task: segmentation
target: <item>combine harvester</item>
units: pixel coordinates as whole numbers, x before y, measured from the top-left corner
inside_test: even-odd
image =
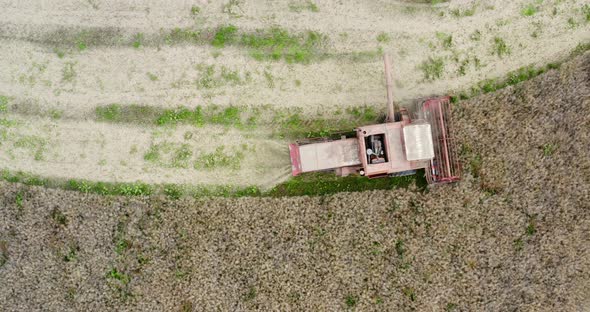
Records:
[[[404,107],[396,115],[393,101],[392,84],[390,73],[390,62],[387,54],[384,58],[387,93],[388,116],[385,123],[355,128],[356,138],[343,136],[339,139],[321,138],[298,141],[289,145],[293,176],[308,172],[333,171],[340,176],[355,174],[371,178],[410,175],[415,174],[416,170],[425,168],[426,178],[429,184],[454,182],[460,180],[460,168],[454,140],[451,131],[451,112],[450,97],[432,98],[418,103],[415,110],[416,119],[412,120]]]

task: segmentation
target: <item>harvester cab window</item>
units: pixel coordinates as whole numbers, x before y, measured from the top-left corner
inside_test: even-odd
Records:
[[[388,157],[385,144],[385,134],[377,134],[373,135],[365,136],[365,145],[366,149],[365,152],[367,159],[367,164],[377,164],[384,163],[388,162]]]

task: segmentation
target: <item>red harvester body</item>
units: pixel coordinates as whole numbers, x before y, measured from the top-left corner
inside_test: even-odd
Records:
[[[307,172],[324,171],[334,171],[337,175],[344,176],[356,173],[371,178],[414,174],[417,169],[425,169],[427,181],[432,184],[460,181],[460,168],[452,130],[450,98],[448,96],[428,99],[417,106],[417,114],[421,118],[412,120],[405,109],[401,109],[398,120],[395,119],[389,70],[389,61],[386,55],[385,62],[388,102],[388,119],[386,123],[355,128],[356,137],[344,137],[334,140],[326,138],[299,141],[289,145],[292,168],[292,172],[294,176]]]

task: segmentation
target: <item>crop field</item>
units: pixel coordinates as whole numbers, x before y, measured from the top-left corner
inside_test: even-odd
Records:
[[[407,188],[316,196],[284,197],[199,198],[185,197],[174,201],[165,196],[110,196],[0,182],[0,301],[5,311],[349,311],[587,311],[590,304],[590,131],[590,51],[532,79],[456,103],[453,112],[464,171],[462,182],[422,190],[412,183]]]
[[[145,183],[151,185],[186,185],[200,189],[223,188],[252,188],[268,190],[288,179],[290,166],[286,144],[296,138],[314,136],[378,121],[385,112],[385,90],[381,57],[383,53],[392,54],[396,102],[409,106],[413,99],[436,94],[460,94],[485,81],[503,76],[525,66],[539,67],[564,58],[574,49],[590,39],[589,7],[585,1],[542,0],[510,1],[262,1],[240,0],[214,1],[118,1],[74,0],[18,1],[0,0],[0,96],[2,107],[0,166],[5,172],[73,183]]]
[[[583,0],[280,0],[52,0],[34,1],[0,0],[0,311],[577,311],[590,311],[590,3]],[[300,138],[326,137],[385,120],[386,94],[382,55],[392,56],[394,103],[411,109],[419,100],[432,96],[451,95],[453,125],[463,173],[461,182],[428,187],[422,174],[377,180],[353,176],[342,178],[324,172],[292,177],[288,144]]]

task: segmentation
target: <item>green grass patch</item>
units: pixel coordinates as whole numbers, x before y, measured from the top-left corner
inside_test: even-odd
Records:
[[[63,115],[63,111],[61,110],[56,109],[52,109],[47,113],[49,113],[49,117],[54,120],[58,120],[61,119],[62,115]]]
[[[186,28],[175,28],[171,30],[171,31],[164,35],[164,42],[169,45],[176,44],[184,43],[197,44],[205,43],[206,41],[201,30],[190,29]]]
[[[62,59],[65,55],[65,51],[60,49],[55,48],[54,51],[58,57],[58,58]]]
[[[381,58],[383,55],[383,49],[381,46],[373,50],[347,52],[329,55],[326,54],[322,57],[331,57],[342,60],[348,60],[354,63],[361,63],[372,62],[377,59]]]
[[[64,262],[72,262],[76,260],[77,258],[77,252],[81,251],[79,246],[70,246],[69,248],[68,246],[68,251],[64,254],[63,259]]]
[[[274,77],[270,71],[265,70],[263,74],[264,74],[264,77],[267,83],[267,86],[272,89],[275,87]]]
[[[132,45],[136,49],[141,47],[143,43],[144,39],[144,35],[141,33],[137,33],[134,37],[134,39]]]
[[[402,293],[411,301],[414,302],[416,299],[415,291],[413,288],[409,287],[405,287],[402,289]]]
[[[183,187],[173,184],[168,184],[163,186],[163,191],[165,195],[171,199],[176,200],[181,198],[185,193],[185,191]]]
[[[543,152],[543,155],[546,157],[552,156],[554,154],[558,147],[557,145],[549,143],[545,144],[541,147],[541,148]]]
[[[584,4],[581,9],[582,13],[584,16],[586,22],[590,22],[590,4]]]
[[[18,192],[16,195],[15,199],[15,203],[17,207],[17,208],[22,209],[24,206],[24,196],[23,192]]]
[[[87,49],[88,47],[86,42],[80,40],[80,41],[77,42],[76,45],[79,51],[81,52]]]
[[[245,293],[243,297],[244,301],[251,301],[255,299],[257,295],[257,291],[256,291],[255,287],[250,287],[248,291]]]
[[[450,34],[445,33],[441,32],[437,32],[436,35],[436,36],[440,42],[443,48],[448,49],[452,47],[453,45],[453,36]]]
[[[222,8],[222,12],[234,18],[236,18],[240,17],[243,12],[242,8],[243,0],[229,0],[224,4]]]
[[[67,189],[78,191],[85,193],[95,193],[103,195],[112,195],[135,196],[146,196],[150,195],[154,192],[154,188],[147,184],[139,182],[133,183],[118,183],[98,182],[70,179],[62,186]]]
[[[152,194],[152,187],[144,183],[117,183],[119,184],[114,184],[112,189],[113,193],[117,195],[130,196],[146,196]]]
[[[384,112],[378,111],[370,106],[360,106],[347,108],[344,112],[329,114],[329,118],[315,117],[310,119],[302,116],[299,109],[274,110],[267,107],[231,106],[223,107],[212,105],[204,107],[198,106],[193,109],[186,107],[179,107],[175,109],[165,109],[148,106],[111,104],[106,106],[95,108],[95,114],[97,121],[125,123],[154,124],[160,126],[175,126],[179,124],[186,124],[200,127],[206,124],[237,128],[243,130],[255,129],[259,124],[265,124],[269,126],[275,135],[284,138],[296,138],[315,137],[343,131],[347,132],[356,127],[383,121],[385,116]]]
[[[494,37],[493,40],[493,49],[492,53],[493,55],[497,55],[498,57],[503,58],[503,57],[511,54],[511,49],[503,39],[499,37]]]
[[[400,259],[403,259],[405,254],[405,249],[403,240],[397,240],[395,245],[395,249],[397,254]]]
[[[213,77],[215,73],[215,67],[214,65],[210,65],[201,69],[201,74],[200,78],[196,81],[197,87],[200,89],[206,89],[213,88],[217,86]]]
[[[311,31],[296,35],[291,34],[285,29],[275,27],[268,30],[259,30],[254,33],[244,34],[241,37],[240,44],[251,49],[250,55],[259,60],[278,60],[283,59],[290,63],[307,63],[318,54],[319,49],[323,46],[326,40],[325,36],[317,32]]]
[[[451,9],[449,12],[451,16],[458,18],[465,17],[469,17],[475,15],[477,8],[477,4],[472,6],[468,8],[459,8]]]
[[[1,171],[2,176],[1,176],[3,180],[12,183],[21,183],[26,185],[39,186],[50,186],[48,179],[39,177],[39,176],[26,173],[20,171],[15,173],[5,169]]]
[[[430,56],[426,61],[422,62],[418,67],[423,73],[424,79],[428,81],[433,81],[441,78],[444,72],[445,64],[443,58],[439,57],[434,58]]]
[[[522,67],[514,71],[509,72],[505,77],[501,78],[484,80],[480,82],[470,90],[470,95],[464,92],[457,96],[458,95],[453,96],[453,101],[466,99],[484,93],[489,93],[525,81],[529,80],[539,75],[545,73],[547,70],[559,68],[559,64],[555,63],[551,63],[541,67],[528,66]]]
[[[388,43],[391,39],[389,35],[390,34],[384,33],[386,32],[382,32],[377,35],[376,40],[381,43]]]
[[[179,168],[188,168],[190,159],[192,158],[193,154],[193,152],[188,144],[182,144],[181,146],[176,149],[175,149],[172,160],[171,165],[172,167]]]
[[[227,67],[223,66],[222,65],[220,75],[222,80],[234,86],[239,85],[243,83],[243,79],[240,75],[238,70],[232,70]],[[248,80],[249,74],[248,72],[245,79]]]
[[[59,188],[87,193],[94,193],[102,195],[114,195],[137,196],[146,196],[152,194],[156,188],[141,182],[133,183],[117,183],[97,182],[73,179],[69,180],[44,178],[36,175],[20,171],[14,172],[5,169],[0,172],[2,180],[12,183],[20,183],[33,186],[41,186],[51,188]]]
[[[151,81],[155,81],[159,80],[159,77],[156,75],[150,72],[147,72],[146,74]]]
[[[8,248],[8,244],[6,241],[2,240],[1,242],[0,240],[0,268],[1,268],[8,262],[9,258]]]
[[[481,81],[467,90],[461,91],[451,95],[451,101],[454,103],[461,100],[465,100],[484,93],[494,92],[500,89],[526,81],[538,76],[550,70],[558,69],[565,62],[576,57],[581,55],[590,50],[590,43],[579,43],[570,53],[567,57],[561,60],[536,67],[532,65],[528,66],[522,67],[505,75],[506,76]]]
[[[193,155],[193,151],[190,145],[186,144],[178,144],[167,142],[162,142],[157,144],[152,144],[149,149],[144,155],[144,159],[146,161],[160,166],[174,168],[188,168]]]
[[[316,173],[304,174],[293,178],[275,187],[266,194],[274,197],[287,196],[317,196],[337,193],[340,192],[354,192],[381,189],[379,190],[388,190],[396,188],[405,188],[416,182],[416,176],[409,176],[385,178],[371,179],[359,176],[338,177],[331,173]]]
[[[193,110],[183,107],[177,109],[171,110],[165,110],[156,120],[156,124],[160,126],[173,125],[180,123],[187,123],[198,127],[202,126],[204,122],[203,117],[202,108],[199,106]]]
[[[63,189],[109,196],[147,196],[155,194],[163,194],[172,199],[177,199],[183,196],[202,197],[225,197],[229,198],[242,197],[274,197],[297,196],[320,196],[333,194],[341,192],[356,192],[372,190],[389,190],[397,188],[406,188],[415,183],[421,190],[421,185],[426,185],[423,169],[415,175],[398,177],[371,179],[359,176],[339,177],[327,172],[304,174],[290,179],[269,190],[264,191],[255,186],[237,187],[230,185],[218,185],[198,186],[173,184],[151,185],[139,182],[131,183],[115,183],[74,179],[66,180],[54,178],[49,179],[22,172],[12,172],[8,170],[1,170],[1,177],[4,181],[29,185]],[[220,166],[235,166],[230,154],[230,159],[212,160],[206,165],[207,160],[202,159],[202,165],[211,167]]]
[[[307,119],[301,116],[299,110],[287,111],[276,111],[272,123],[278,129],[274,135],[280,138],[300,139],[304,138],[327,137],[338,139],[341,135],[345,135],[352,131],[355,127],[382,122],[385,120],[385,112],[380,112],[369,106],[359,106],[345,109],[345,114],[333,114],[329,119],[318,117],[311,119]]]
[[[229,85],[234,86],[241,85],[251,80],[251,74],[247,71],[245,75],[241,76],[238,70],[233,70],[225,66],[222,66],[220,71],[215,69],[215,65],[209,65],[199,64],[195,67],[199,72],[199,78],[194,81],[198,89],[208,89],[220,87],[225,85]]]
[[[536,225],[536,220],[534,216],[530,216],[529,219],[525,232],[527,236],[532,236],[537,232]]]
[[[130,277],[126,274],[120,271],[115,268],[113,268],[107,273],[107,277],[118,281],[125,285],[129,283],[130,281]]]
[[[160,160],[160,151],[158,147],[158,145],[152,145],[148,151],[144,155],[144,160],[155,163],[156,162]]]
[[[509,72],[506,79],[505,84],[501,84],[494,87],[497,89],[510,85],[514,85],[521,82],[528,80],[541,74],[547,70],[544,68],[536,68],[532,66],[525,66],[527,67],[522,67],[514,71]],[[551,68],[551,65],[547,66]]]
[[[363,123],[371,123],[377,121],[379,117],[379,113],[372,107],[367,106],[364,106],[360,107],[355,107],[347,108],[346,111],[350,116]]]
[[[29,135],[31,136],[23,136],[18,139],[14,143],[14,148],[19,148],[26,149],[32,152],[33,158],[37,161],[44,160],[44,153],[46,150],[47,140],[41,137],[37,136]]]
[[[513,245],[515,249],[517,252],[522,250],[524,247],[524,240],[523,242],[522,238],[518,238],[513,241]]]
[[[590,50],[590,42],[586,42],[588,43],[581,43],[576,46],[571,52],[570,54],[570,58],[576,57],[581,55],[585,53],[586,51]]]
[[[260,108],[251,108],[244,106],[234,106],[220,107],[215,105],[211,105],[204,108],[199,105],[193,109],[185,107],[179,107],[175,109],[164,109],[155,107],[138,105],[131,105],[111,104],[95,108],[95,117],[97,121],[122,123],[153,124],[160,126],[175,126],[179,124],[187,124],[200,127],[206,124],[212,124],[230,127],[235,127],[239,129],[251,129],[255,127],[259,116]]]
[[[211,115],[210,119],[212,123],[227,126],[239,126],[241,123],[241,111],[239,107],[234,106],[230,106],[217,113]]]
[[[1,95],[0,96],[0,113],[4,113],[8,111],[9,98],[7,96]]]
[[[74,62],[66,62],[63,69],[62,70],[62,81],[65,82],[69,82],[69,83],[73,82],[77,75],[77,73],[75,69],[76,63]]]
[[[208,153],[204,153],[200,154],[194,163],[194,168],[200,170],[210,170],[218,168],[229,168],[235,170],[240,169],[241,163],[245,156],[243,151],[238,149],[234,149],[229,151],[223,146],[218,146],[214,152]]]
[[[155,120],[165,111],[161,109],[153,107],[133,104],[129,105],[123,105],[115,103],[95,108],[95,116],[98,121],[107,122],[123,123],[146,124],[154,124]]]
[[[535,15],[539,10],[539,8],[533,4],[527,4],[521,11],[521,15],[527,17]]]
[[[235,127],[239,129],[250,129],[256,127],[256,115],[257,111],[255,109],[249,110],[245,107],[229,106],[221,109],[217,106],[210,106],[205,110],[198,106],[193,110],[183,107],[173,110],[166,110],[162,115],[158,117],[156,123],[161,126],[171,125],[175,125],[179,123],[189,124],[200,127],[206,123],[209,124],[215,124],[230,127]]]
[[[204,30],[188,28],[176,28],[172,30],[164,35],[164,41],[168,44],[177,44],[181,43],[200,44],[207,43],[217,48],[221,48],[231,45],[244,47],[249,51],[249,55],[255,59],[260,61],[269,60],[284,60],[290,63],[307,63],[314,59],[321,59],[328,54],[321,52],[325,45],[328,39],[326,35],[313,31],[309,31],[292,33],[285,29],[278,27],[274,27],[267,29],[260,29],[253,31],[240,31],[236,26],[229,24],[217,28],[212,30],[208,29]],[[338,57],[338,55],[333,55],[333,57]]]
[[[355,177],[337,178],[333,174],[305,175],[293,179],[267,192],[261,192],[257,187],[235,188],[228,186],[215,186],[207,188],[200,188],[194,191],[182,191],[183,187],[170,185],[155,188],[142,183],[114,183],[94,182],[82,180],[69,180],[65,183],[50,181],[21,173],[13,174],[3,171],[3,179],[10,182],[18,182],[33,185],[51,186],[74,190],[86,193],[95,193],[104,195],[144,196],[157,192],[162,192],[171,197],[177,198],[186,193],[198,196],[218,196],[231,197],[254,196],[289,196],[330,194],[342,191],[359,191],[373,189],[390,189],[397,186],[406,186],[414,181],[414,177],[405,177],[389,179],[378,179],[372,180],[362,177]],[[195,162],[195,167],[199,169],[211,169],[219,167],[239,168],[240,162],[244,156],[242,151],[226,152],[222,147],[214,152],[201,155]],[[191,155],[182,148],[175,151],[176,161],[185,164]],[[159,156],[153,158],[158,161]]]
[[[68,222],[68,220],[66,216],[56,207],[51,211],[51,217],[56,223],[60,225],[67,226]]]
[[[345,303],[348,308],[354,308],[357,304],[359,300],[360,299],[356,296],[352,295],[347,295],[345,298]]]
[[[288,7],[291,12],[294,12],[299,13],[304,11],[308,11],[316,13],[319,12],[319,8],[316,4],[315,2],[308,0],[306,1],[294,1],[290,2]]]
[[[572,29],[578,27],[579,25],[579,24],[574,17],[569,17],[567,21],[568,25],[568,27]]]
[[[121,117],[121,106],[118,104],[110,104],[110,105],[102,107],[97,107],[95,110],[96,116],[98,121],[119,121]]]
[[[211,42],[211,46],[212,45],[219,48],[223,47],[227,44],[234,43],[237,36],[237,27],[232,25],[227,25],[229,26],[223,26],[219,27],[215,33]]]
[[[0,118],[0,126],[6,127],[8,128],[13,127],[19,124],[17,121],[10,119],[4,118]],[[6,137],[3,137],[3,139],[6,139]],[[1,130],[5,130],[7,129],[3,129]]]

